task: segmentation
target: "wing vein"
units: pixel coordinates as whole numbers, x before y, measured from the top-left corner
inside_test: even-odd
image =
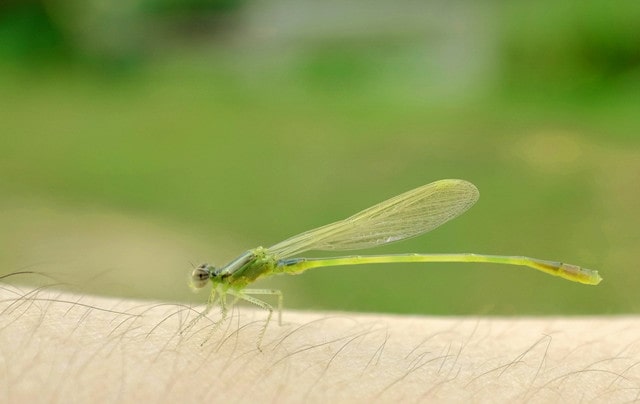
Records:
[[[479,192],[474,185],[464,180],[448,179],[434,182],[412,190],[375,205],[345,219],[301,233],[270,247],[269,251],[279,258],[286,258],[308,250],[351,250],[369,248],[414,237],[434,229],[465,212],[478,200]]]

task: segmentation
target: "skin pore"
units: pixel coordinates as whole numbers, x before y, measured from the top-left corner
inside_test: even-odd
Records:
[[[355,313],[283,312],[283,327],[273,321],[269,324],[260,351],[255,344],[267,314],[264,310],[242,305],[231,310],[227,322],[215,326],[216,310],[182,334],[185,325],[205,308],[175,304],[86,296],[46,289],[1,285],[0,294],[0,402],[136,401],[161,402],[248,402],[353,401],[364,402],[433,401],[503,401],[532,402],[585,401],[627,402],[640,399],[640,317],[565,317],[517,318],[400,316]]]

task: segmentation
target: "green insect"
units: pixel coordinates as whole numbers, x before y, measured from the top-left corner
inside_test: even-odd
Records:
[[[299,234],[268,248],[260,247],[249,250],[222,267],[215,267],[205,263],[195,268],[190,276],[193,288],[203,288],[210,281],[213,287],[208,302],[207,308],[198,318],[206,315],[219,299],[221,307],[221,318],[218,324],[226,319],[229,306],[240,299],[254,304],[269,311],[266,322],[258,337],[259,347],[274,310],[271,305],[253,296],[256,295],[276,295],[278,300],[278,317],[281,324],[282,294],[279,290],[265,289],[250,289],[246,287],[257,279],[275,274],[299,274],[311,268],[335,266],[388,263],[463,262],[478,262],[525,266],[572,281],[596,286],[602,279],[596,271],[564,263],[520,256],[507,256],[464,253],[446,254],[419,254],[415,253],[382,255],[346,256],[327,258],[291,258],[308,250],[339,251],[364,249],[395,242],[420,235],[436,228],[466,211],[478,200],[479,190],[472,184],[464,180],[446,179],[428,184],[399,195],[362,211],[348,218]],[[227,303],[228,294],[235,298],[232,304]]]

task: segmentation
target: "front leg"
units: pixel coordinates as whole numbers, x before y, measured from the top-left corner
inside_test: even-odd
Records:
[[[184,334],[196,325],[198,321],[199,321],[209,313],[215,304],[219,294],[216,293],[216,288],[214,287],[211,291],[206,305],[205,310],[200,313],[193,319],[189,322],[185,328],[180,331],[180,334]]]

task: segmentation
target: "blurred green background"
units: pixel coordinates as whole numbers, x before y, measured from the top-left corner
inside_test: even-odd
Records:
[[[258,286],[283,289],[287,308],[375,311],[430,314],[573,314],[638,312],[640,277],[637,261],[640,190],[640,3],[636,1],[503,2],[263,1],[234,0],[32,1],[11,0],[0,3],[0,275],[24,270],[35,271],[82,292],[176,301],[205,302],[207,293],[193,295],[185,283],[192,264],[207,261],[222,264],[250,247],[271,245],[294,234],[339,219],[409,189],[443,178],[464,178],[480,188],[480,202],[465,215],[427,235],[375,250],[381,252],[466,252],[525,255],[568,262],[600,270],[604,280],[598,288],[575,284],[527,269],[477,264],[393,265],[312,270],[300,276],[282,276],[260,281]],[[5,278],[13,282],[43,282],[43,275]]]

